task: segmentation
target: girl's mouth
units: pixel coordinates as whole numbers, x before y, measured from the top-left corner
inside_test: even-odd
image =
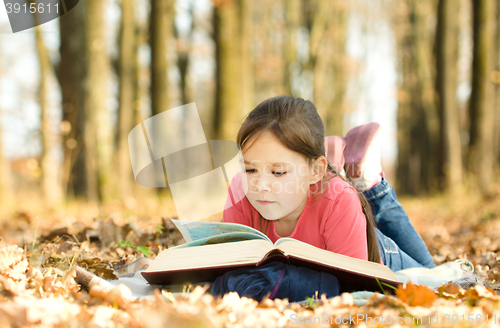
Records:
[[[273,201],[266,201],[258,200],[258,203],[262,205],[268,205],[274,203]]]

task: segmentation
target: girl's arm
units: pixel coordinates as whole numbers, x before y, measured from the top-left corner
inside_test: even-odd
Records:
[[[324,227],[324,238],[327,250],[344,255],[361,259],[368,260],[368,255],[366,229],[366,218],[362,211],[361,203],[355,190],[349,185],[339,191],[331,205],[331,210],[329,215],[327,215]]]

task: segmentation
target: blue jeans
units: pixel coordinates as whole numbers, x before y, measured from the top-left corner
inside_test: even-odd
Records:
[[[410,268],[421,267],[431,268],[436,266],[425,244],[412,225],[406,213],[398,200],[394,190],[384,177],[381,182],[372,188],[364,192],[364,194],[371,206],[377,227],[376,232],[378,239],[380,255],[383,263],[393,271],[397,271]]]

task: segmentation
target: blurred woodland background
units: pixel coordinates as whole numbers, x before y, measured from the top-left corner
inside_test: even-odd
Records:
[[[179,105],[196,102],[207,139],[233,139],[245,115],[261,101],[276,95],[287,94],[313,101],[324,121],[327,135],[344,135],[353,125],[347,117],[355,112],[361,95],[366,95],[368,85],[379,84],[391,74],[396,76],[393,97],[398,106],[394,122],[397,151],[391,176],[399,194],[420,195],[451,192],[466,187],[468,192],[491,196],[497,188],[500,151],[500,0],[491,0],[227,0],[82,0],[73,10],[54,21],[57,33],[44,32],[44,24],[28,31],[39,66],[25,75],[26,81],[36,79],[36,88],[25,89],[8,109],[0,104],[3,153],[0,147],[0,200],[5,203],[25,202],[36,198],[53,207],[79,199],[96,203],[116,200],[132,207],[137,198],[169,195],[167,191],[141,187],[134,182],[126,137],[132,128],[149,117]],[[371,76],[368,82],[364,73],[368,60],[373,60],[369,51],[355,56],[349,50],[348,42],[362,44],[382,26],[388,26],[383,32],[388,39],[395,72]],[[9,155],[4,151],[11,119],[31,99],[36,105],[35,117],[20,117],[37,122],[26,142],[36,144],[36,151],[28,156]],[[8,75],[8,66],[16,65],[14,56],[0,71],[3,86],[19,82]],[[361,123],[377,120],[386,113],[365,114]],[[14,37],[2,35],[0,57]],[[55,40],[56,46],[48,47],[48,38]]]

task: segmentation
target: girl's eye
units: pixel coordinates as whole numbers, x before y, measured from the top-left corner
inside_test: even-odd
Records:
[[[280,176],[284,176],[287,172],[273,172],[274,175],[280,177]]]
[[[246,169],[245,172],[248,173],[255,173],[256,170],[254,169]]]

